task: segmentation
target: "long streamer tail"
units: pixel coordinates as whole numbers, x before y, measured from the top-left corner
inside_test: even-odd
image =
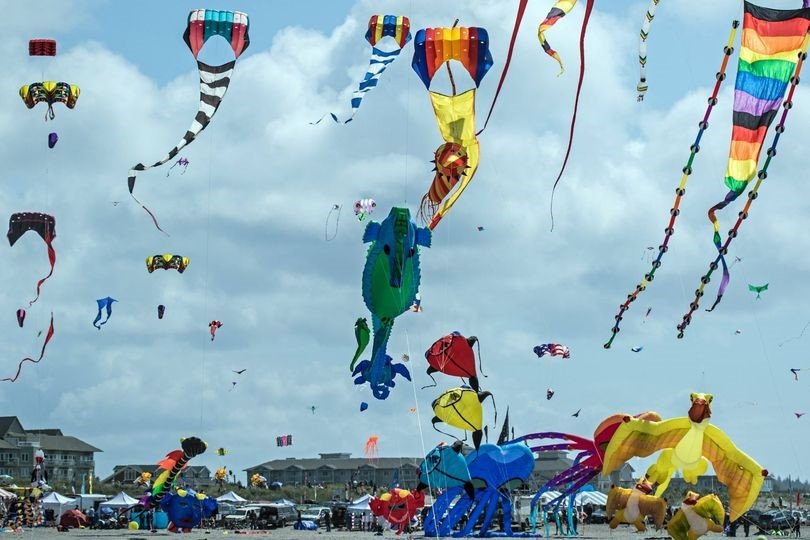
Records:
[[[53,315],[51,312],[50,324],[44,341],[42,346],[40,355],[36,360],[31,358],[26,357],[19,362],[17,370],[14,376],[0,379],[3,382],[15,382],[20,375],[24,362],[38,363],[43,359],[45,352],[47,346],[54,334]]]

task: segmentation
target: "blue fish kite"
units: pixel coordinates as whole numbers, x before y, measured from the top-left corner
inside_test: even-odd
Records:
[[[362,360],[353,371],[355,384],[368,383],[376,399],[386,399],[394,385],[394,377],[398,374],[410,380],[410,375],[404,364],[394,364],[386,349],[396,317],[409,310],[416,300],[421,278],[420,269],[419,246],[431,247],[431,230],[417,227],[412,220],[408,209],[393,207],[383,223],[369,222],[363,237],[363,243],[370,243],[362,279],[362,289],[364,301],[372,316],[373,339],[371,360]]]
[[[111,316],[112,310],[112,303],[118,301],[110,297],[105,297],[105,298],[97,300],[98,309],[98,313],[93,322],[93,326],[100,330],[102,325],[106,324]],[[106,318],[101,322],[102,314],[102,309],[106,308]]]

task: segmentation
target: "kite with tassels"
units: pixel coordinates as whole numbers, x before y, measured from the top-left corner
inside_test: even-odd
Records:
[[[743,37],[735,88],[732,140],[725,185],[731,190],[724,200],[709,210],[709,216],[715,228],[714,242],[719,254],[703,277],[689,310],[678,327],[679,339],[690,322],[713,272],[722,264],[724,274],[714,303],[709,310],[713,310],[722,298],[730,277],[724,255],[744,220],[763,180],[767,177],[767,170],[784,127],[807,48],[807,33],[810,26],[810,0],[805,0],[805,7],[789,10],[762,8],[746,1],[744,8]],[[619,331],[623,315],[654,278],[663,256],[667,252],[688,180],[693,171],[693,164],[718,95],[733,48],[738,22],[734,21],[713,91],[686,164],[678,187],[663,241],[649,271],[621,305],[616,315],[611,337],[603,347],[609,348]],[[737,199],[755,175],[758,179],[724,244],[720,242],[719,225],[715,213]],[[756,169],[765,135],[781,104],[789,85],[790,90],[784,102],[784,110],[777,126],[775,136],[762,170],[757,174]]]
[[[52,276],[56,260],[56,253],[53,247],[52,243],[55,237],[55,219],[52,215],[36,212],[21,212],[12,214],[9,220],[9,228],[7,236],[11,247],[28,231],[34,231],[43,239],[46,245],[50,267],[49,273],[44,277],[38,280],[36,287],[36,295],[34,299],[29,302],[29,307],[37,301],[40,295],[42,285]]]
[[[742,42],[736,79],[731,147],[725,177],[725,184],[729,191],[724,199],[709,209],[708,216],[714,228],[713,242],[719,253],[710,264],[708,272],[703,276],[689,309],[678,326],[678,337],[682,338],[694,311],[698,309],[705,285],[709,283],[713,272],[722,264],[723,274],[714,303],[708,311],[714,310],[721,300],[731,278],[725,256],[742,223],[748,216],[750,208],[767,173],[771,160],[775,156],[779,139],[784,129],[810,39],[810,0],[804,0],[804,8],[784,10],[759,7],[749,2],[745,3]],[[735,201],[746,189],[756,175],[757,180],[733,227],[729,230],[725,242],[721,242],[720,225],[716,213]],[[778,113],[781,104],[783,111],[775,129],[774,137],[761,170],[757,173],[758,162],[767,131]]]
[[[638,96],[637,99],[639,102],[644,100],[648,87],[646,74],[647,52],[647,40],[649,36],[650,28],[655,16],[656,10],[661,0],[650,0],[640,32],[639,37],[639,63],[640,75],[637,87]]]
[[[349,117],[343,121],[339,120],[337,115],[333,113],[328,113],[334,122],[346,124],[352,121],[360,106],[365,95],[376,87],[385,69],[394,62],[405,46],[411,39],[409,18],[404,16],[388,15],[372,15],[369,21],[365,38],[372,47],[372,52],[368,70],[359,84],[351,99],[351,105],[352,111]],[[394,47],[381,47],[386,41],[390,41]],[[310,124],[315,125],[320,123],[327,115]],[[388,36],[391,40],[385,40]]]
[[[228,89],[237,59],[249,47],[249,20],[247,14],[237,11],[221,11],[202,9],[197,9],[190,12],[185,32],[183,38],[197,62],[200,81],[200,100],[199,109],[192,124],[175,147],[170,150],[166,156],[151,165],[139,163],[130,170],[128,181],[128,189],[133,199],[149,214],[158,230],[165,233],[160,227],[154,214],[133,195],[137,172],[160,166],[174,159],[182,149],[193,142],[200,133],[210,124]],[[219,35],[229,41],[235,56],[234,60],[218,66],[210,66],[197,59],[205,42],[214,35]]]
[[[477,170],[479,162],[479,145],[475,125],[475,105],[476,89],[493,64],[487,31],[482,27],[454,27],[421,29],[416,33],[412,66],[428,91],[440,133],[445,142],[435,151],[436,174],[429,190],[423,197],[419,213],[421,218],[432,231],[455,203],[472,180]],[[454,79],[448,63],[451,59],[460,62],[473,80],[475,87],[457,95]],[[453,94],[449,96],[429,89],[434,77],[443,65],[447,65]]]

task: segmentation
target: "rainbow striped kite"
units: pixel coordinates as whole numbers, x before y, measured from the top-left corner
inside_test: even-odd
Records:
[[[810,24],[810,8],[787,10],[764,8],[745,1],[741,48],[739,57],[733,108],[733,123],[730,152],[725,177],[725,184],[730,190],[724,199],[709,210],[708,214],[714,228],[713,242],[720,252],[723,274],[714,308],[721,298],[728,284],[730,278],[721,243],[720,225],[715,213],[737,199],[755,177],[764,139],[784,99],[786,91],[795,72],[800,53],[806,49]]]

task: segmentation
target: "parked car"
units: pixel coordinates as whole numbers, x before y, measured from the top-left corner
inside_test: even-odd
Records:
[[[246,507],[238,508],[231,513],[225,515],[223,519],[224,527],[228,529],[244,529],[249,528],[249,522],[248,513],[251,511],[258,514],[258,509],[247,505]]]
[[[757,525],[760,531],[765,533],[776,530],[790,530],[794,525],[795,521],[788,512],[781,510],[771,510],[760,515]]]
[[[594,510],[590,515],[587,521],[590,524],[603,524],[608,523],[607,515],[605,511],[601,510]]]
[[[293,524],[297,520],[298,514],[294,506],[284,505],[270,504],[268,505],[262,505],[258,514],[257,525],[258,529],[281,528]]]
[[[302,520],[307,520],[315,522],[318,526],[318,527],[322,527],[326,525],[325,519],[329,509],[325,507],[310,507],[302,511]]]

